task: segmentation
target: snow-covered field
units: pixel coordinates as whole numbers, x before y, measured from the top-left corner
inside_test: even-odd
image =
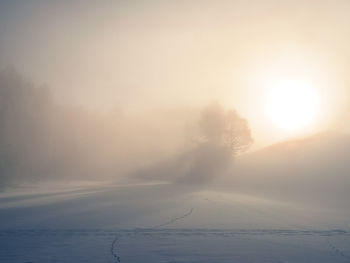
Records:
[[[306,263],[315,262],[350,262],[350,233],[341,231],[304,231],[282,230],[232,230],[198,229],[162,229],[156,230],[152,229],[124,230],[88,229],[23,229],[21,230],[3,230],[0,234],[0,262],[106,262],[166,262],[170,263],[181,262],[237,262],[241,263],[301,262]]]
[[[350,232],[346,228],[349,222],[348,213],[304,206],[291,203],[273,201],[255,197],[207,190],[189,191],[170,184],[157,184],[159,185],[106,186],[48,190],[23,189],[19,191],[6,191],[0,194],[0,216],[1,220],[0,239],[0,262],[96,262],[163,263],[198,262],[275,263],[290,262],[316,263],[330,262],[334,263],[350,262]]]

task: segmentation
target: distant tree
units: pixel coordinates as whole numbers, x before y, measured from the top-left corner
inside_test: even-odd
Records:
[[[0,185],[23,178],[33,178],[45,172],[48,158],[49,124],[53,105],[50,90],[46,87],[36,87],[32,84],[24,79],[13,67],[8,67],[0,70],[0,167]]]
[[[250,147],[253,142],[252,136],[249,128],[248,123],[244,118],[240,117],[235,110],[225,110],[222,106],[216,103],[207,107],[202,111],[199,123],[199,125],[202,141],[222,146],[230,150],[233,155],[239,154],[245,151]]]

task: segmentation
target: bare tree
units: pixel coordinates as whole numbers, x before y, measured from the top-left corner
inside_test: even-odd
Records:
[[[250,147],[253,142],[252,136],[249,128],[248,123],[245,119],[239,116],[235,110],[225,110],[222,106],[216,103],[207,107],[202,111],[200,120],[199,125],[201,135],[203,140],[207,142],[226,147],[230,150],[233,155],[239,154],[245,151]]]

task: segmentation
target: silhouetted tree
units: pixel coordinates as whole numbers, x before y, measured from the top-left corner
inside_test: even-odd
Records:
[[[229,149],[233,155],[239,154],[247,150],[251,145],[253,141],[249,127],[247,121],[243,118],[239,116],[235,110],[226,110],[221,106],[216,103],[207,107],[202,111],[201,116],[199,123],[200,132],[203,140],[206,142],[225,147]]]

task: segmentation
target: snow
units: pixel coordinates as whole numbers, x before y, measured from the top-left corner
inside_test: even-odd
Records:
[[[6,192],[0,194],[0,262],[37,262],[74,262],[185,263],[209,262],[224,263],[228,262],[243,263],[271,263],[294,262],[299,263],[350,262],[350,232],[348,228],[350,217],[346,211],[333,210],[328,207],[320,208],[309,207],[302,204],[284,202],[236,193],[208,190],[191,191],[171,184],[156,184],[127,186],[117,185],[80,187],[80,188],[48,189],[44,192]]]

